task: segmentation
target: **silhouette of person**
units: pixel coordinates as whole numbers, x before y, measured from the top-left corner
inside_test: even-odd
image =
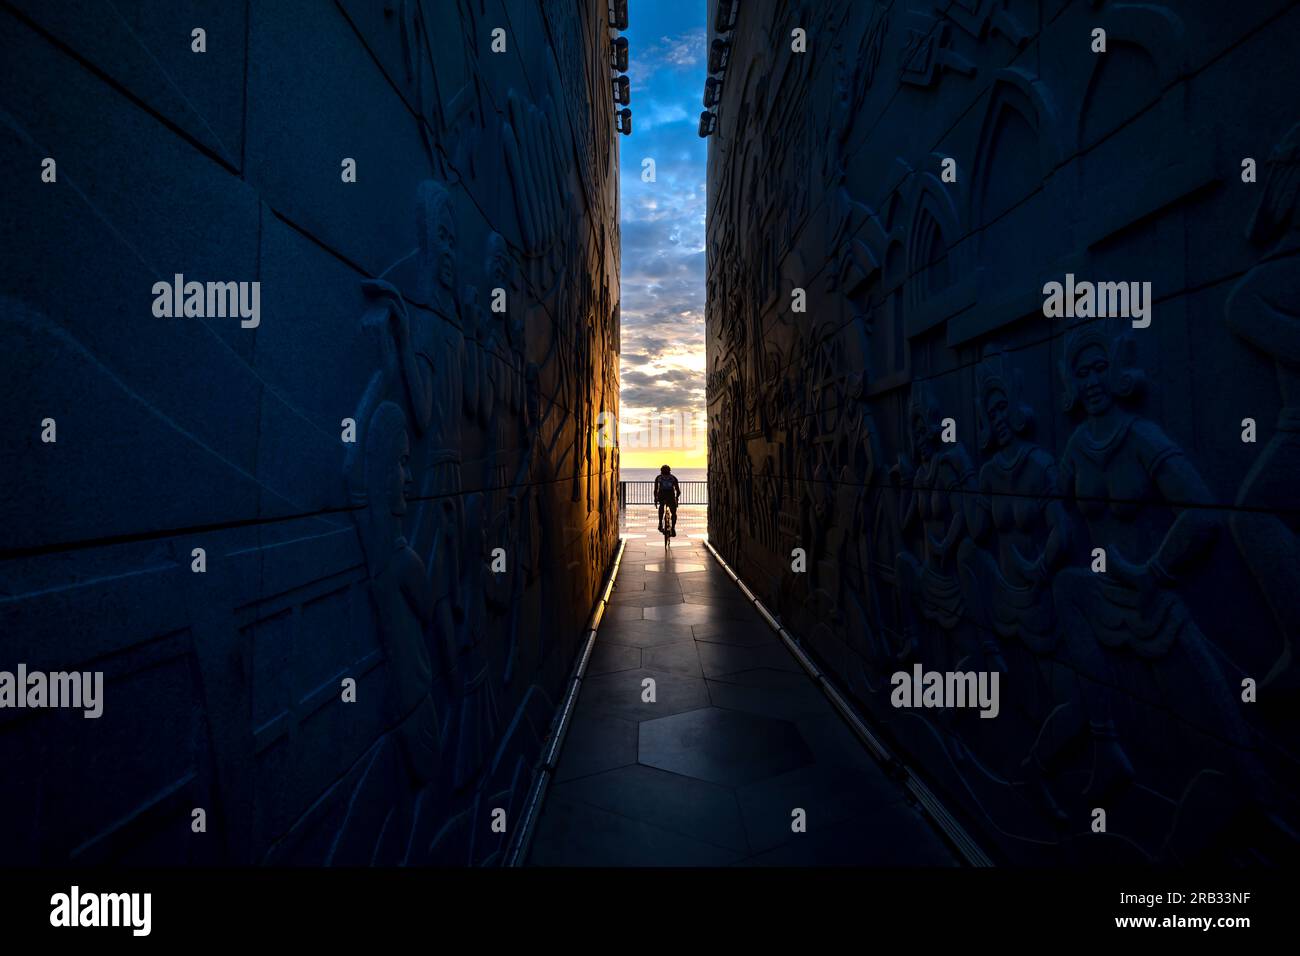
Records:
[[[660,532],[668,531],[669,536],[675,536],[678,504],[681,494],[680,486],[676,476],[672,475],[670,465],[664,464],[654,482],[654,499],[658,507],[658,526]],[[671,520],[669,525],[665,526],[665,508],[669,512]]]

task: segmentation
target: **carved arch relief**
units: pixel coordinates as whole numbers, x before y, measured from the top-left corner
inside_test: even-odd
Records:
[[[1108,53],[1094,57],[1075,120],[1072,153],[1077,156],[1072,193],[1091,196],[1089,210],[1079,220],[1077,239],[1092,247],[1137,221],[1221,178],[1216,161],[1218,130],[1211,126],[1209,135],[1191,135],[1196,119],[1187,111],[1190,98],[1172,87],[1186,74],[1185,24],[1170,6],[1156,4],[1121,4],[1105,8],[1101,21],[1107,31]]]
[[[966,186],[960,180],[955,184],[942,182],[937,173],[945,156],[932,154],[927,158],[925,170],[914,170],[902,188],[910,218],[906,235],[906,333],[909,338],[922,334],[969,305],[975,291],[971,275],[960,254],[954,252],[954,246],[969,231],[964,216]]]
[[[1051,90],[1041,78],[1025,69],[1017,67],[999,70],[994,75],[986,101],[974,156],[971,180],[975,184],[970,192],[970,222],[977,227],[983,226],[1023,198],[1065,162],[1070,151],[1060,113]],[[1015,136],[1017,130],[1027,131],[1027,135]],[[1023,175],[1017,180],[1013,171],[1020,171]]]
[[[1107,54],[1094,57],[1084,90],[1079,99],[1080,106],[1073,152],[1088,147],[1128,117],[1138,112],[1185,74],[1185,24],[1170,7],[1160,4],[1118,4],[1104,8],[1100,21],[1107,34]],[[1099,110],[1114,105],[1116,112],[1104,115]],[[1123,73],[1126,67],[1138,73]],[[1113,74],[1116,82],[1107,82]]]
[[[1068,271],[1072,263],[1061,260],[1062,251],[1071,247],[1077,199],[1068,187],[1070,177],[1060,173],[1071,154],[1068,135],[1056,97],[1047,82],[1027,69],[1018,67],[997,70],[984,103],[968,197],[968,220],[975,233],[973,255],[978,263],[969,280],[974,294],[966,304],[971,306],[949,322],[945,342],[954,348],[993,333],[1040,308],[1042,278]],[[1034,233],[1037,242],[1024,242],[1024,233],[1006,226],[1028,201],[1037,216],[1051,218]]]

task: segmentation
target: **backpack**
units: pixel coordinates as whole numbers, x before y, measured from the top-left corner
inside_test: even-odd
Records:
[[[654,488],[654,495],[656,503],[673,503],[675,499],[674,490],[678,484],[675,476],[661,474],[655,477]]]

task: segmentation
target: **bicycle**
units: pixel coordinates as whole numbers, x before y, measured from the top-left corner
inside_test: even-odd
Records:
[[[670,538],[674,536],[675,528],[668,524],[665,520],[665,512],[668,507],[668,502],[660,501],[658,504],[658,523],[660,532],[664,535],[665,549],[670,547]]]

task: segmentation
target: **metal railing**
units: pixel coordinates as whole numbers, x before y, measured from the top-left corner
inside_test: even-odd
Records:
[[[654,505],[654,481],[619,481],[619,506],[624,507],[630,505]],[[678,481],[681,492],[679,505],[708,505],[708,481]]]

